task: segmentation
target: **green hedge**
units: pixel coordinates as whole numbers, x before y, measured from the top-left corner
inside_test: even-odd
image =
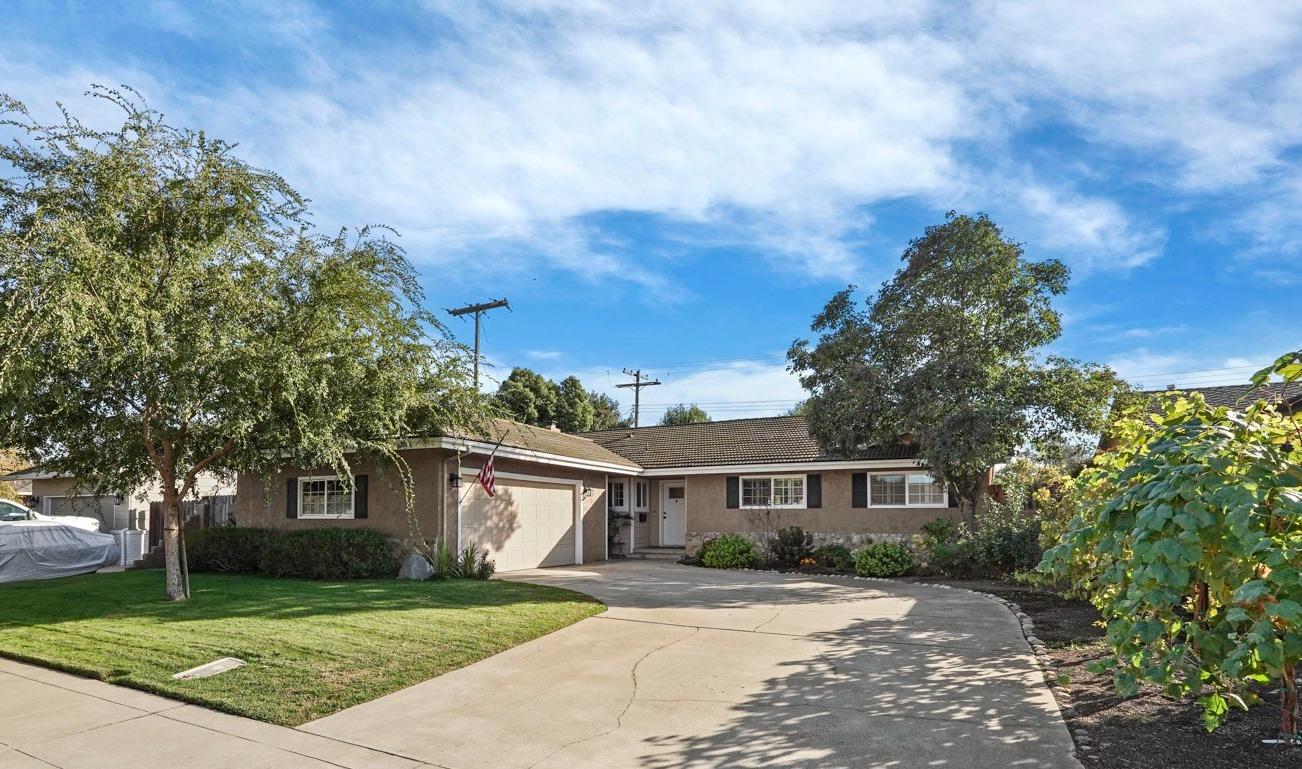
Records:
[[[914,567],[914,559],[911,550],[905,545],[889,542],[882,542],[870,545],[858,551],[855,556],[855,569],[858,576],[873,577],[895,577],[907,575]]]
[[[758,566],[761,560],[755,545],[744,537],[733,534],[725,534],[703,544],[698,555],[701,565],[712,568],[753,568]]]
[[[854,558],[850,550],[844,546],[836,544],[827,544],[814,549],[812,557],[820,567],[845,571],[851,570],[854,566]]]
[[[295,531],[234,527],[222,527],[186,533],[187,559],[192,570],[263,574],[270,576],[333,580],[395,577],[400,566],[385,535],[375,530],[355,528],[318,529]]]

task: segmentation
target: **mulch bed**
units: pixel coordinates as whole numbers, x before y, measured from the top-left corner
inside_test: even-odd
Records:
[[[1260,740],[1276,738],[1279,720],[1278,689],[1262,690],[1263,702],[1246,712],[1233,708],[1222,727],[1209,735],[1203,726],[1200,706],[1194,701],[1174,700],[1149,687],[1133,698],[1121,699],[1116,693],[1109,675],[1097,675],[1086,670],[1085,665],[1106,655],[1098,614],[1091,605],[1013,583],[995,581],[918,579],[922,582],[941,583],[990,593],[1018,604],[1034,623],[1036,636],[1046,643],[1053,666],[1071,680],[1064,686],[1054,688],[1056,694],[1066,694],[1076,715],[1066,720],[1075,737],[1082,728],[1088,741],[1077,739],[1085,766],[1112,769],[1299,769],[1302,765],[1302,748],[1263,744]]]

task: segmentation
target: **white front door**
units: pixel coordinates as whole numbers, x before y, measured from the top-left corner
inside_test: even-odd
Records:
[[[683,482],[666,482],[661,484],[661,517],[660,542],[662,546],[685,546],[686,519],[685,498],[685,487]]]

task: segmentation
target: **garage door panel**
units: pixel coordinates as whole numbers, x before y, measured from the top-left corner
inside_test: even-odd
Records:
[[[571,564],[575,562],[574,487],[568,484],[553,484],[498,478],[495,497],[489,497],[478,484],[473,484],[462,505],[463,540],[477,544],[488,551],[498,570],[502,571]]]

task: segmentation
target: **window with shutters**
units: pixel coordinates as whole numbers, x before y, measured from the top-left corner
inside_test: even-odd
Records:
[[[347,481],[337,476],[300,477],[299,482],[299,502],[297,514],[299,518],[320,518],[341,519],[354,517],[354,491]]]
[[[869,506],[909,507],[947,507],[948,503],[947,492],[944,485],[928,474],[886,473],[869,474]]]
[[[788,475],[786,476],[746,476],[740,478],[740,507],[745,508],[783,508],[792,509],[806,507],[805,475]]]

